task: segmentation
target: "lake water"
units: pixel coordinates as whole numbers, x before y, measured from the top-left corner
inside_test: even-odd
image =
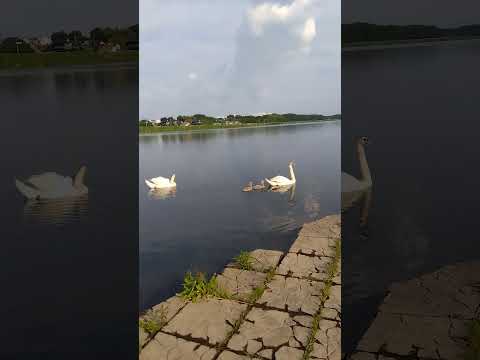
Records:
[[[2,202],[1,251],[2,315],[4,325],[0,331],[2,340],[1,358],[39,358],[62,359],[123,358],[137,356],[136,336],[138,289],[138,208],[137,204],[138,134],[138,68],[134,66],[100,66],[11,72],[0,72],[0,95],[2,111],[0,151],[2,171],[0,190]],[[86,184],[89,188],[89,197],[66,201],[26,202],[14,186],[14,178],[25,179],[31,175],[51,171],[72,177],[84,163],[87,167]]]
[[[355,136],[367,135],[372,142],[366,151],[373,178],[373,192],[367,228],[359,228],[359,206],[347,212],[342,218],[343,249],[342,254],[343,285],[342,290],[342,339],[343,351],[347,352],[352,349],[370,323],[390,284],[395,281],[403,281],[451,264],[480,257],[480,243],[477,238],[480,195],[475,189],[479,176],[476,166],[479,157],[478,136],[480,129],[478,99],[480,42],[436,44],[431,46],[344,53],[342,59],[342,170],[358,175],[358,166],[353,144]]]
[[[140,136],[139,147],[140,267],[140,311],[166,299],[180,290],[184,274],[188,271],[221,272],[226,264],[242,250],[267,249],[287,250],[295,238],[299,228],[302,224],[339,211],[340,187],[339,177],[340,167],[340,121],[310,124],[222,130],[182,133],[168,133]],[[288,163],[294,159],[297,182],[293,193],[257,192],[245,193],[240,190],[250,181],[257,183],[263,178],[278,175],[289,176]],[[177,188],[175,194],[151,194],[143,179],[159,176],[170,177],[172,173],[176,174]]]

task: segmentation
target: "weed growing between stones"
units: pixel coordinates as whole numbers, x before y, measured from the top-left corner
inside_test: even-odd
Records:
[[[313,350],[315,339],[316,334],[319,329],[322,313],[324,305],[329,296],[331,288],[333,284],[333,279],[338,271],[338,268],[341,257],[341,244],[340,240],[335,241],[334,257],[328,264],[326,269],[327,277],[325,284],[320,295],[320,308],[315,314],[313,318],[311,330],[307,340],[307,344],[303,355],[302,360],[308,360]]]
[[[468,339],[469,347],[464,360],[476,360],[480,359],[480,320],[473,320],[470,326]]]
[[[194,275],[189,271],[185,276],[183,283],[183,289],[180,295],[183,298],[190,301],[195,302],[199,299],[207,297],[216,296],[222,298],[229,299],[230,295],[224,290],[219,287],[217,281],[216,276],[212,276],[208,281],[204,273],[199,272]]]
[[[249,296],[247,300],[249,304],[247,308],[241,314],[239,318],[235,322],[232,326],[232,328],[227,334],[225,339],[222,343],[218,345],[217,349],[219,352],[226,349],[228,343],[234,334],[238,332],[247,315],[252,308],[254,303],[262,296],[266,288],[268,283],[272,280],[275,275],[275,266],[268,269],[266,278],[263,284],[252,291]]]
[[[239,255],[234,258],[235,263],[243,270],[252,270],[253,268],[253,262],[254,260],[250,253],[246,251],[241,251]]]
[[[271,268],[269,269],[268,269],[266,278],[264,282],[261,286],[257,287],[252,291],[248,297],[247,302],[251,304],[254,304],[263,294],[266,288],[268,283],[272,280],[275,274],[275,268]]]
[[[166,324],[167,320],[166,312],[163,306],[158,309],[149,309],[145,314],[139,321],[139,325],[151,338]]]

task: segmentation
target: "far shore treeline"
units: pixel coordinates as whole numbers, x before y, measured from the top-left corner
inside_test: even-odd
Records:
[[[342,118],[340,114],[331,115],[311,114],[295,114],[291,113],[283,114],[270,113],[272,114],[254,115],[228,115],[224,117],[214,117],[201,114],[189,115],[180,115],[176,117],[163,117],[155,120],[147,119],[143,119],[139,121],[139,127],[141,133],[182,130],[225,128],[230,128],[247,126],[275,124],[335,120]]]
[[[480,38],[480,25],[475,24],[449,28],[441,28],[436,26],[424,25],[380,25],[362,22],[347,24],[342,24],[342,43],[345,45],[353,45],[357,43],[382,42],[396,42],[405,41],[445,39],[463,39]]]
[[[96,27],[87,33],[76,30],[67,31],[61,30],[42,36],[27,37],[13,36],[5,38],[0,38],[0,69],[7,68],[28,68],[47,67],[65,65],[83,65],[128,62],[137,62],[139,45],[139,26],[136,24],[128,27]]]

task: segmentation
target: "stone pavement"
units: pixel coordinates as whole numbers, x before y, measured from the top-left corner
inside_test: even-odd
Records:
[[[406,358],[411,359],[436,359],[447,360],[464,359],[468,347],[467,338],[467,330],[471,320],[480,318],[480,261],[447,266],[429,274],[401,283],[393,284],[370,327],[357,345],[357,351],[347,358],[353,360],[382,360]]]
[[[340,244],[340,216],[334,215],[304,225],[297,238],[286,255],[278,251],[258,249],[250,253],[253,260],[251,270],[242,270],[234,263],[228,264],[223,273],[217,276],[217,284],[229,295],[224,298],[206,298],[193,303],[177,297],[173,297],[152,309],[162,313],[161,329],[149,335],[139,326],[139,359],[144,360],[217,360],[268,359],[282,360],[309,359],[340,360],[341,313],[340,294],[341,276],[337,251]],[[332,273],[332,263],[338,264],[338,271]]]

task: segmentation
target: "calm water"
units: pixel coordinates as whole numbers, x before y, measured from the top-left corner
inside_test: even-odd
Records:
[[[367,229],[359,229],[359,208],[353,209],[342,217],[343,244],[342,341],[345,351],[351,350],[369,324],[389,285],[395,281],[403,281],[449,264],[480,257],[480,243],[477,238],[480,195],[476,190],[479,176],[476,166],[479,158],[478,137],[480,128],[478,98],[480,42],[454,43],[424,47],[345,53],[342,59],[343,116],[342,137],[342,169],[358,175],[358,167],[353,145],[354,136],[368,135],[372,143],[367,149],[367,156],[373,176],[373,193]]]
[[[139,183],[140,229],[140,308],[144,309],[171,296],[180,289],[184,274],[188,271],[220,272],[228,261],[242,250],[252,250],[257,248],[286,250],[295,238],[299,227],[305,222],[339,211],[340,131],[340,122],[327,122],[319,124],[271,127],[140,136],[139,153],[140,160]],[[240,190],[250,181],[258,182],[263,178],[278,175],[289,176],[288,167],[289,160],[295,160],[297,182],[294,192],[284,193],[264,192],[245,193]],[[175,194],[151,195],[143,179],[158,176],[169,177],[174,171],[176,175],[177,189]]]
[[[2,170],[0,185],[2,204],[1,251],[2,318],[6,323],[1,332],[2,346],[0,358],[20,358],[81,359],[107,357],[122,358],[129,354],[133,358],[137,353],[136,341],[124,339],[136,339],[138,275],[136,271],[138,252],[137,159],[138,143],[137,128],[138,108],[138,67],[102,66],[0,73],[0,95],[2,111],[0,151]],[[14,186],[14,178],[25,179],[31,175],[51,171],[72,177],[83,163],[87,166],[86,184],[90,191],[88,197],[72,200],[26,202]]]

